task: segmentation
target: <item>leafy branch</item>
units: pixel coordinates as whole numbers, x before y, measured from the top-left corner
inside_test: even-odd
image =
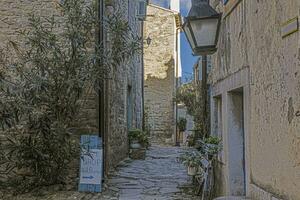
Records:
[[[54,16],[47,18],[31,15],[29,19],[29,28],[19,33],[23,39],[20,43],[13,41],[9,41],[8,48],[0,50],[0,137],[0,186],[16,186],[19,192],[27,191],[35,187],[60,183],[65,183],[69,164],[75,158],[79,158],[79,145],[74,136],[73,126],[78,122],[78,117],[85,102],[86,94],[93,89],[97,92],[102,81],[108,78],[112,69],[120,66],[124,66],[139,52],[140,42],[133,33],[120,10],[116,10],[104,20],[104,28],[109,36],[109,43],[96,44],[95,38],[98,22],[97,17],[97,10],[91,5],[87,5],[84,0],[65,0],[59,7],[61,11],[61,16]]]

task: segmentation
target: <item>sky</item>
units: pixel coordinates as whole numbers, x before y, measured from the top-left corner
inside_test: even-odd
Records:
[[[182,73],[182,80],[184,81],[192,75],[193,70],[193,66],[197,59],[198,58],[192,55],[192,51],[188,42],[184,34],[185,33],[181,33],[181,53]],[[191,5],[191,1],[189,0],[178,0],[180,1],[181,11],[180,9],[181,14],[183,17],[187,15]],[[170,0],[150,0],[150,4],[151,3],[167,8],[169,8]]]

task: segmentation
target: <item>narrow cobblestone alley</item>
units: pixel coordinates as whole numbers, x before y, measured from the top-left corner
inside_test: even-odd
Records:
[[[40,196],[24,195],[14,198],[7,198],[5,199],[22,200],[119,200],[192,200],[198,198],[192,195],[192,180],[187,174],[186,168],[181,163],[177,161],[178,156],[185,151],[184,148],[176,147],[171,147],[151,146],[149,149],[145,160],[130,160],[130,159],[123,161],[115,172],[111,174],[110,178],[106,181],[105,190],[103,193],[94,194],[90,193],[68,192],[64,191],[52,193],[46,192]]]
[[[146,160],[136,160],[132,162],[124,163],[124,164],[109,181],[110,188],[118,191],[120,200],[136,200],[140,199],[144,200],[165,199],[175,199],[182,200],[186,199],[189,200],[194,198],[191,195],[185,194],[185,191],[190,189],[191,178],[187,176],[186,168],[177,161],[177,157],[184,151],[180,148],[172,147],[162,147],[154,146],[156,147],[151,147],[147,154]]]

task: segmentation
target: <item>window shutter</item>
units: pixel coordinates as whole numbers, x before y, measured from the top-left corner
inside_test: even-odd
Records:
[[[139,0],[138,3],[137,9],[136,16],[139,20],[145,20],[146,16],[146,14],[147,4],[145,0]]]

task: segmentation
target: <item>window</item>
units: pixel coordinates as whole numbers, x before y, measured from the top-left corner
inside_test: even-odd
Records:
[[[145,20],[146,16],[147,4],[145,0],[138,0],[138,3],[136,13],[136,17],[140,20]]]
[[[132,102],[132,87],[129,85],[128,84],[127,91],[127,126],[128,130],[130,130],[132,126],[132,116],[133,112],[132,111],[133,107]]]

